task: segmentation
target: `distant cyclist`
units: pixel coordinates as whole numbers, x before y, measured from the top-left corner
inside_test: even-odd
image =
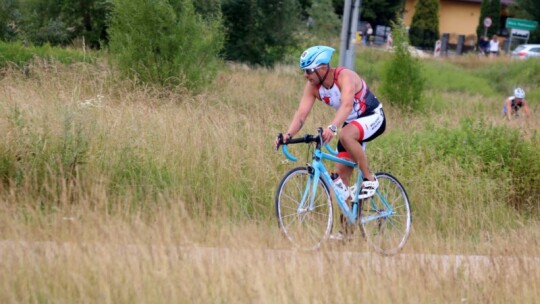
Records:
[[[375,176],[369,169],[366,154],[361,144],[373,140],[384,132],[386,123],[382,105],[370,90],[365,82],[355,71],[341,67],[331,67],[330,62],[334,49],[326,46],[314,46],[303,52],[300,58],[299,64],[306,82],[298,108],[283,139],[285,142],[300,131],[317,100],[334,109],[336,114],[322,134],[324,141],[329,142],[334,136],[339,135],[338,150],[338,157],[350,159],[357,163],[364,177],[361,197],[368,197],[373,195],[379,184]],[[336,164],[336,171],[342,178],[345,185],[349,186],[349,179],[354,169],[342,164]],[[276,138],[274,144],[277,148],[280,140]]]
[[[523,109],[524,114],[527,119],[531,117],[531,112],[529,107],[525,99],[525,91],[521,88],[517,87],[514,91],[514,95],[507,98],[505,101],[502,112],[504,117],[510,120],[514,117],[519,117],[520,109]]]

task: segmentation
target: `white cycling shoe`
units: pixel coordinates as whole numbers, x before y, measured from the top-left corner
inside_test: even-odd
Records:
[[[375,193],[379,185],[378,181],[375,177],[375,181],[364,180],[362,183],[362,190],[359,196],[359,200],[365,199],[373,196]],[[356,195],[356,188],[354,184],[350,189],[350,194],[352,199],[354,199]]]
[[[362,190],[360,195],[359,198],[362,199],[368,198],[373,196],[379,186],[378,179],[377,181],[376,177],[374,181],[368,181],[370,180],[364,181],[363,180],[362,186]]]

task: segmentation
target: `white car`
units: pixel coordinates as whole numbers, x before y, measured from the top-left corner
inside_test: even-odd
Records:
[[[540,44],[523,44],[521,45],[520,45],[511,53],[512,57],[519,58],[524,58],[522,59],[534,57],[540,58]]]

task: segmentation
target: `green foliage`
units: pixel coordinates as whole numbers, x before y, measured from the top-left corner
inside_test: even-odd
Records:
[[[77,62],[94,62],[96,58],[94,54],[81,52],[83,51],[72,49],[67,49],[59,47],[53,47],[47,44],[42,46],[31,46],[27,47],[18,42],[7,43],[0,41],[0,69],[10,64],[14,64],[21,68],[30,63],[33,59],[37,59],[60,62],[64,64],[69,64]]]
[[[492,36],[499,33],[501,26],[500,21],[501,9],[501,5],[500,0],[482,0],[479,22],[476,31],[478,40],[482,37],[486,31],[486,29],[483,24],[485,18],[490,17],[492,21],[492,25],[487,29],[487,34],[486,36],[490,38]]]
[[[361,20],[365,21],[369,21],[373,26],[378,25],[382,25],[389,26],[393,22],[398,22],[397,15],[398,17],[400,12],[404,7],[404,0],[363,0],[361,4]],[[340,15],[343,14],[341,10]]]
[[[227,35],[224,52],[226,59],[244,62],[256,65],[270,66],[284,58],[288,49],[294,47],[297,43],[294,34],[299,25],[300,8],[297,0],[223,0],[222,9]]]
[[[81,122],[81,117],[74,112],[66,111],[61,132],[57,135],[46,122],[39,128],[33,128],[29,127],[32,123],[25,117],[25,113],[15,106],[7,114],[10,129],[13,133],[15,140],[8,142],[4,141],[0,143],[0,180],[4,185],[25,186],[35,195],[43,199],[61,197],[65,187],[74,184],[78,177],[80,167],[86,160],[90,143],[90,131]],[[62,181],[54,185],[53,181]]]
[[[492,124],[476,119],[463,119],[457,127],[443,125],[436,121],[423,127],[421,131],[415,132],[394,130],[383,136],[371,147],[370,162],[377,165],[383,171],[395,172],[408,190],[417,218],[432,221],[429,226],[441,223],[435,228],[443,234],[461,231],[471,233],[479,233],[487,231],[484,224],[478,224],[486,221],[498,227],[515,224],[511,222],[521,216],[538,215],[537,205],[540,194],[540,152],[537,148],[540,144],[540,138],[536,135],[529,139],[522,137],[517,129],[501,125]],[[465,220],[463,216],[464,209],[469,214],[474,214],[474,219]],[[505,217],[512,211],[512,219]],[[410,118],[405,115],[402,119]]]
[[[337,37],[339,37],[341,28],[341,22],[337,15],[333,11],[332,4],[330,0],[314,0],[313,4],[307,11],[313,20],[313,24],[309,28],[316,37],[321,41],[327,41],[323,44],[329,45]]]
[[[519,207],[528,208],[533,207],[534,200],[540,193],[540,150],[536,149],[540,143],[540,139],[537,135],[530,141],[524,140],[516,129],[493,125],[487,123],[483,121],[473,121],[469,119],[462,121],[459,128],[453,129],[441,127],[430,131],[430,134],[421,134],[422,139],[418,138],[419,142],[425,142],[421,146],[430,147],[435,153],[435,157],[441,160],[452,161],[459,160],[460,166],[472,173],[479,169],[491,178],[496,179],[503,183],[510,183],[514,190],[508,198],[510,204]]]
[[[417,0],[415,7],[415,13],[413,17],[411,27],[409,32],[411,44],[421,48],[432,49],[439,38],[439,0]]]
[[[221,15],[221,0],[198,0],[193,2],[196,12],[205,18],[209,18],[220,17]]]
[[[71,39],[84,37],[86,45],[96,49],[108,43],[108,38],[106,34],[107,24],[107,17],[110,13],[112,9],[112,5],[110,0],[63,0],[61,3],[61,11],[60,15],[62,19],[68,26]]]
[[[175,179],[170,167],[168,168],[165,164],[161,164],[158,160],[153,159],[151,155],[142,155],[138,152],[139,147],[124,147],[110,163],[102,163],[104,172],[109,171],[111,178],[109,190],[113,196],[121,196],[130,193],[135,196],[132,199],[136,202],[146,201],[149,199],[153,201],[157,200],[159,195],[179,181]]]
[[[145,83],[153,83],[168,86],[184,85],[191,89],[200,89],[207,85],[213,80],[220,62],[218,54],[223,44],[222,28],[220,19],[205,20],[195,13],[191,0],[161,0],[157,1],[137,0],[115,0],[109,31],[110,35],[110,51],[123,74],[127,77],[136,79]]]
[[[0,4],[0,41],[9,41],[14,40],[17,34],[17,25],[19,22],[20,17],[20,13],[18,9],[18,0],[3,0]]]
[[[540,81],[540,60],[526,60],[524,61],[515,61],[510,64],[502,62],[494,63],[486,66],[485,68],[475,71],[474,74],[485,79],[490,82],[491,87],[504,97],[511,95],[515,86],[521,86],[527,91],[537,88]]]
[[[422,74],[421,64],[417,59],[412,57],[409,51],[408,35],[402,20],[400,23],[394,23],[392,27],[392,33],[394,48],[394,53],[392,58],[386,64],[384,68],[381,88],[383,96],[392,103],[403,108],[407,108],[413,110],[419,110],[421,106],[422,96],[425,84],[425,80]]]
[[[17,25],[17,32],[18,40],[22,40],[34,44],[41,45],[47,43],[54,45],[67,45],[77,38],[84,38],[86,45],[95,48],[100,47],[101,43],[107,43],[106,30],[107,14],[110,12],[111,6],[110,0],[21,0],[20,8],[21,14],[20,21]]]
[[[540,1],[534,0],[515,0],[511,6],[511,17],[515,12],[516,17],[521,19],[534,20],[540,23]],[[529,43],[540,43],[540,26],[535,31],[531,32],[530,35]]]
[[[437,92],[459,92],[477,94],[484,96],[493,96],[499,94],[491,87],[492,83],[488,78],[471,73],[467,73],[460,67],[449,63],[445,61],[431,61],[423,64],[423,70],[426,81],[426,86]],[[440,72],[444,69],[444,73]]]

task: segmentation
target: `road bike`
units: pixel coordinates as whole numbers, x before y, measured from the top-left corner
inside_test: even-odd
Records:
[[[384,255],[392,255],[401,250],[407,241],[411,231],[412,219],[410,203],[405,189],[398,179],[388,173],[382,172],[374,173],[380,185],[373,196],[361,199],[361,191],[355,191],[361,188],[363,177],[356,163],[337,157],[337,152],[328,145],[323,143],[322,134],[323,129],[319,127],[317,135],[308,134],[302,137],[290,139],[283,144],[283,136],[279,134],[278,139],[284,155],[291,161],[296,162],[297,158],[290,154],[287,145],[304,143],[314,147],[312,153],[308,153],[308,163],[304,166],[293,168],[284,175],[279,184],[275,198],[276,215],[280,229],[288,240],[295,246],[302,249],[318,249],[332,234],[334,218],[333,206],[331,192],[333,192],[342,216],[342,220],[348,229],[360,226],[363,235],[374,250]],[[340,163],[355,168],[357,177],[356,184],[350,187],[352,195],[345,199],[335,191],[333,181],[325,165],[324,160]],[[346,239],[351,237],[352,233],[346,232]],[[323,146],[329,153],[321,151]]]

